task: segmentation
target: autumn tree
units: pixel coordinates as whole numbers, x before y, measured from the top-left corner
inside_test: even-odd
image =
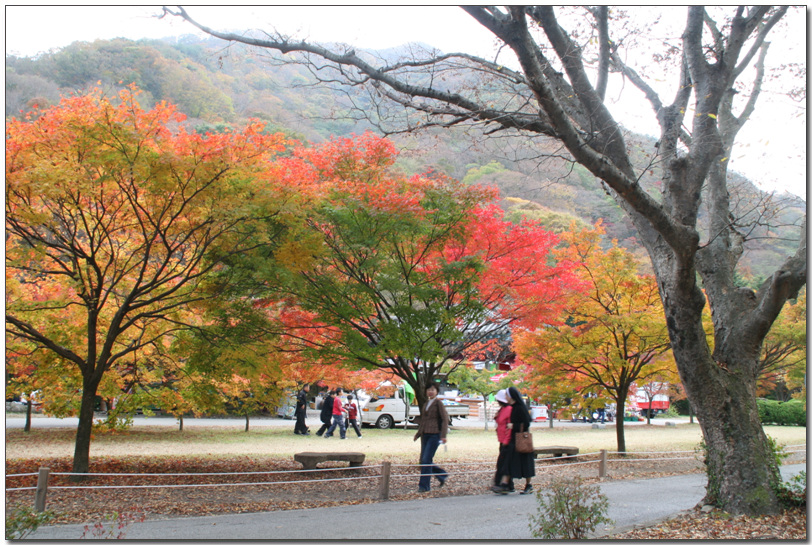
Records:
[[[515,367],[507,372],[497,369],[477,368],[469,361],[456,367],[453,372],[448,378],[462,392],[479,394],[482,398],[485,424],[483,428],[488,429],[488,421],[487,406],[488,398],[500,390],[507,388],[523,381],[525,370],[520,367]]]
[[[530,221],[515,225],[504,220],[502,211],[487,201],[493,198],[493,190],[461,184],[438,174],[406,177],[392,170],[395,155],[391,142],[369,134],[353,139],[337,139],[323,145],[295,150],[293,156],[277,165],[312,197],[311,206],[301,206],[300,229],[292,229],[264,273],[268,309],[277,311],[282,334],[289,344],[281,350],[302,350],[315,361],[388,370],[412,386],[421,405],[426,402],[425,387],[448,362],[452,364],[490,337],[494,327],[508,327],[514,323],[552,322],[570,286],[572,263],[554,263],[550,252],[558,239]]]
[[[526,374],[525,386],[527,394],[548,408],[548,426],[553,429],[555,417],[561,418],[562,414],[566,416],[575,399],[579,396],[579,392],[590,385],[579,373],[569,373],[562,377],[560,373],[552,374],[546,374],[532,370]]]
[[[806,229],[801,225],[797,252],[778,265],[757,290],[738,288],[734,281],[737,264],[748,244],[727,179],[735,139],[753,111],[767,79],[768,38],[790,9],[765,6],[661,8],[621,11],[607,7],[584,8],[574,17],[552,6],[466,6],[464,10],[499,40],[499,54],[491,60],[464,53],[445,53],[413,47],[414,57],[391,60],[367,57],[350,46],[325,46],[267,31],[261,35],[220,32],[193,20],[183,8],[163,9],[186,20],[212,36],[290,55],[290,60],[304,65],[325,84],[363,88],[366,92],[355,110],[392,132],[439,126],[483,125],[488,134],[516,134],[547,138],[560,143],[572,161],[581,165],[597,178],[630,217],[653,265],[682,382],[699,417],[707,449],[710,488],[705,501],[735,513],[759,514],[777,512],[779,478],[767,438],[757,418],[755,372],[765,336],[784,305],[806,282]],[[641,91],[661,132],[652,160],[635,165],[624,129],[606,102],[609,80],[618,78]],[[685,20],[681,30],[660,45],[641,45],[637,37],[647,33],[666,8],[669,20]],[[701,314],[707,303],[712,309],[716,341],[712,351],[703,332]],[[663,186],[650,190],[639,183],[643,171],[657,171]],[[644,71],[651,59],[674,62],[664,76]],[[635,23],[642,32],[627,32]],[[708,222],[699,222],[701,209]]]
[[[583,385],[582,393],[591,389],[608,392],[617,406],[618,417],[622,414],[631,389],[663,375],[675,364],[668,354],[670,343],[654,276],[638,274],[638,264],[629,252],[617,246],[616,240],[608,250],[601,249],[601,237],[604,231],[599,222],[595,228],[561,234],[566,246],[557,252],[563,258],[580,263],[578,270],[589,287],[582,296],[574,295],[565,311],[566,324],[517,333],[516,348],[521,357],[532,369],[528,378],[531,383],[537,376],[543,381],[555,377],[563,383],[574,374]],[[626,452],[624,423],[622,418],[616,418],[617,447],[619,452]]]
[[[88,470],[94,399],[106,375],[114,366],[135,362],[148,346],[159,350],[180,332],[195,325],[197,312],[219,294],[205,282],[228,256],[271,243],[275,236],[273,214],[281,195],[261,173],[286,144],[280,136],[263,135],[261,125],[251,125],[241,132],[200,137],[175,126],[183,119],[171,105],[160,104],[148,112],[139,108],[136,89],[130,88],[111,100],[99,91],[63,100],[60,105],[37,113],[36,118],[7,121],[6,139],[6,239],[7,335],[57,356],[65,384],[71,384],[80,400],[73,469],[78,475]]]
[[[798,298],[785,306],[764,341],[758,367],[760,391],[771,391],[779,401],[787,401],[792,395],[792,390],[800,388],[803,384],[803,375],[805,375],[807,346],[806,338],[806,290],[803,289]]]

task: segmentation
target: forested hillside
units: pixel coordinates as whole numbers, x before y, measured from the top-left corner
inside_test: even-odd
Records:
[[[121,39],[89,43],[77,42],[59,51],[33,58],[6,57],[6,117],[59,102],[60,94],[81,93],[97,85],[109,93],[133,82],[142,90],[143,107],[164,100],[175,104],[188,116],[187,123],[200,133],[215,132],[243,125],[251,117],[267,122],[269,131],[282,131],[303,141],[319,142],[334,136],[362,133],[371,126],[353,111],[352,103],[364,105],[361,94],[351,97],[323,86],[311,85],[313,79],[303,66],[279,63],[236,46],[224,48],[222,42],[187,36],[174,41],[133,41]],[[468,129],[427,129],[415,134],[392,136],[401,150],[399,166],[408,173],[434,169],[467,182],[498,186],[503,198],[501,204],[515,217],[524,215],[542,220],[550,228],[564,228],[574,221],[583,225],[602,219],[609,235],[644,258],[644,251],[636,242],[633,229],[613,200],[583,167],[566,161],[557,146],[540,140],[529,147],[526,142],[504,137],[484,138]],[[742,232],[750,238],[742,263],[742,281],[752,285],[773,265],[791,252],[792,240],[797,240],[797,229],[786,228],[798,223],[806,204],[793,196],[769,197],[744,178],[736,179]],[[637,137],[637,165],[650,165],[640,183],[648,187],[657,187],[656,144],[651,138]],[[394,51],[374,52],[376,55],[392,55]],[[762,243],[765,237],[774,239],[769,246]]]

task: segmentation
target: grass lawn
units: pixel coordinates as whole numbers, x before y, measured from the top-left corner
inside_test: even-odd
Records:
[[[95,434],[91,444],[91,461],[94,457],[167,456],[221,457],[241,456],[289,459],[297,452],[313,450],[358,451],[366,453],[368,462],[417,457],[420,445],[412,440],[416,430],[392,430],[362,429],[363,437],[358,439],[352,430],[348,430],[347,439],[293,435],[288,427],[254,427],[247,434],[239,423],[233,427],[188,427],[182,432],[170,427],[139,427],[118,433]],[[6,459],[73,457],[75,430],[68,428],[38,428],[26,433],[19,429],[6,429]],[[625,427],[627,451],[652,451],[656,452],[689,451],[698,449],[701,436],[700,425],[684,423],[674,427],[637,425]],[[577,446],[582,454],[604,450],[617,451],[616,428],[596,429],[589,427],[562,427],[550,429],[546,425],[533,427],[534,442],[537,446],[550,445]],[[492,425],[489,430],[470,428],[453,429],[449,432],[447,452],[441,446],[436,459],[451,458],[458,460],[485,460],[493,458],[498,449]],[[766,433],[782,445],[806,444],[806,427],[765,426]]]

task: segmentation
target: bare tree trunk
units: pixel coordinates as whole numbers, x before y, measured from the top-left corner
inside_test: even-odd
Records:
[[[717,351],[714,355],[710,355],[701,321],[701,309],[689,300],[676,300],[672,297],[664,300],[674,353],[685,389],[698,417],[706,447],[706,470],[709,478],[705,502],[719,506],[732,513],[776,513],[779,509],[776,493],[780,478],[768,441],[760,423],[755,400],[756,374],[741,371],[753,367],[758,355],[757,351],[747,356],[744,347],[753,345],[742,338],[727,345],[738,346],[737,353],[722,354]],[[687,318],[695,324],[692,328],[685,322]]]

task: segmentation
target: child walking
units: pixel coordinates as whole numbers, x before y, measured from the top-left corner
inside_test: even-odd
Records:
[[[345,406],[348,416],[348,423],[352,426],[356,433],[357,437],[361,438],[362,436],[359,425],[357,419],[358,413],[358,409],[357,405],[353,402],[354,397],[351,394],[347,396],[348,403]]]

